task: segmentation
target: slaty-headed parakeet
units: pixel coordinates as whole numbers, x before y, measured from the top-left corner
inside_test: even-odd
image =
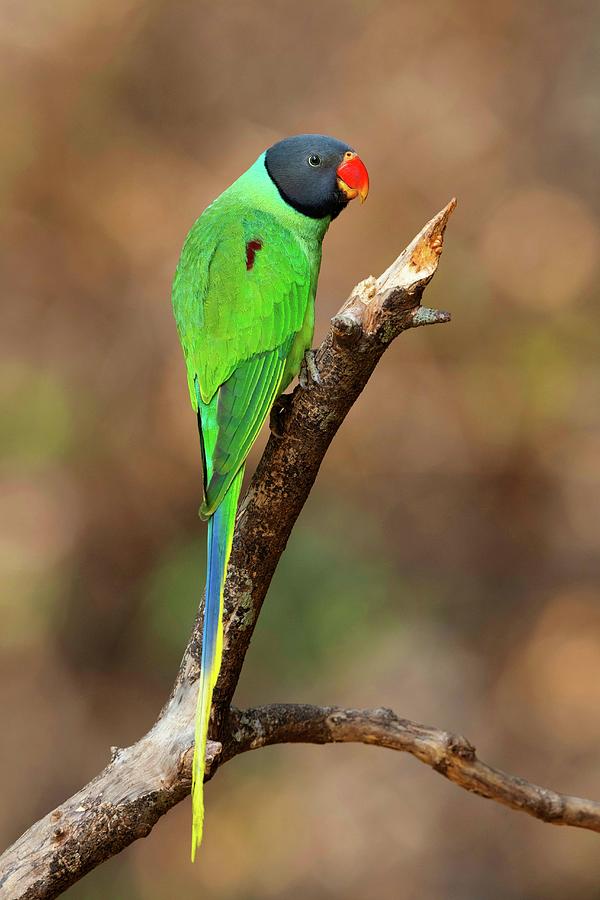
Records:
[[[205,754],[213,690],[221,664],[223,591],[245,461],[274,400],[299,372],[305,353],[311,346],[314,323],[314,302],[321,260],[321,244],[329,225],[356,195],[364,200],[368,191],[368,174],[360,158],[349,145],[327,136],[310,134],[291,137],[272,146],[204,211],[187,236],[174,279],[172,297],[176,323],[185,358],[191,403],[197,414],[204,471],[204,500],[199,513],[208,521],[208,552],[200,679],[196,723],[192,794],[193,810],[192,860],[202,837]]]

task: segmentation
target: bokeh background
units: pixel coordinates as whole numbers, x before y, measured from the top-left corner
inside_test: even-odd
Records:
[[[380,272],[451,195],[460,199],[427,303],[452,310],[452,325],[407,333],[390,349],[332,447],[271,588],[238,690],[238,704],[286,701],[393,706],[400,714],[468,734],[486,761],[565,792],[600,797],[600,194],[600,6],[592,1],[483,4],[474,0],[215,3],[175,0],[5,0],[0,9],[0,184],[2,481],[0,640],[0,843],[3,847],[105,765],[111,745],[128,745],[147,729],[167,695],[191,627],[204,576],[204,529],[196,517],[200,486],[197,436],[170,306],[170,281],[186,231],[204,206],[277,138],[300,131],[330,132],[356,145],[370,170],[373,189],[365,208],[350,208],[327,236],[318,304],[317,340],[357,279]],[[230,763],[207,788],[207,834],[198,865],[188,864],[189,801],[159,822],[152,835],[91,874],[67,894],[74,900],[160,900],[173,897],[458,900],[599,898],[599,836],[541,824],[461,791],[408,757],[368,747],[294,747],[267,749]]]

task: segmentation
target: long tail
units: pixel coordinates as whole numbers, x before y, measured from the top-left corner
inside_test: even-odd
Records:
[[[213,691],[221,665],[223,635],[222,631],[223,593],[228,561],[231,549],[238,500],[244,473],[243,464],[220,504],[208,522],[208,542],[207,569],[200,676],[195,729],[195,744],[192,773],[192,840],[191,857],[192,863],[202,839],[204,812],[203,787],[207,738]]]

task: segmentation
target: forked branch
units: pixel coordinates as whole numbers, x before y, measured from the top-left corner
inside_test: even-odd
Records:
[[[408,751],[460,786],[549,821],[600,830],[599,804],[559,795],[493,769],[478,761],[468,741],[400,719],[387,710],[359,711],[290,706],[267,707],[242,713],[231,709],[231,702],[264,597],[294,524],[310,492],[329,445],[390,342],[408,328],[450,321],[449,314],[420,306],[422,294],[437,269],[447,221],[455,205],[453,200],[427,224],[385,273],[359,283],[335,318],[315,357],[322,383],[309,390],[296,389],[280,415],[281,435],[271,437],[239,511],[225,590],[225,629],[223,663],[214,698],[211,737],[207,750],[209,778],[231,757],[267,743],[357,741]],[[171,695],[152,729],[133,746],[113,752],[111,762],[94,780],[30,828],[0,859],[0,899],[5,900],[48,900],[59,895],[97,865],[149,833],[158,819],[189,793],[202,613],[201,608]]]

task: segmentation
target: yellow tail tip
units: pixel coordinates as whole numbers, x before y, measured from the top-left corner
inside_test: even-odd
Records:
[[[191,863],[195,863],[196,854],[201,845],[203,836],[203,819],[198,822],[195,818],[192,825],[191,859]]]
[[[204,804],[202,772],[201,771],[199,782],[195,777],[192,787],[192,829],[191,858],[192,864],[195,860],[196,854],[202,842],[203,835],[204,815]]]

